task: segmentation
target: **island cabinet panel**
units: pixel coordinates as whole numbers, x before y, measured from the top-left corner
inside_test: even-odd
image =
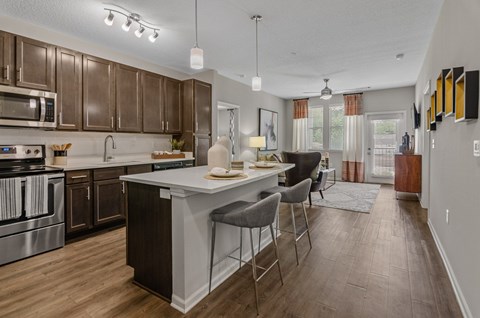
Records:
[[[126,132],[142,132],[142,100],[141,81],[140,70],[128,66],[117,64],[115,74],[116,95],[117,131]]]
[[[13,61],[14,63],[13,52],[14,52],[13,45],[13,36],[8,33],[0,31],[0,84],[8,85],[12,85],[13,81],[14,70],[14,66]]]
[[[182,116],[182,82],[171,78],[165,77],[164,82],[164,94],[165,98],[164,102],[165,116],[165,133],[176,134],[180,134],[182,131],[182,124],[181,120]]]
[[[110,61],[86,55],[83,55],[83,129],[97,131],[114,131],[115,102],[114,69],[114,63]]]
[[[20,36],[16,36],[16,86],[49,91],[54,90],[54,80],[55,76],[54,71],[54,46],[49,44]]]
[[[143,131],[147,133],[163,133],[165,129],[164,101],[163,86],[163,76],[147,72],[142,72],[142,84],[143,106]]]
[[[417,193],[421,193],[421,167],[422,155],[406,155],[396,154],[395,157],[395,178],[394,185],[395,191]]]
[[[80,130],[82,125],[81,115],[82,109],[82,57],[81,53],[61,48],[56,48],[56,73],[57,107],[57,113],[58,117],[57,126],[57,130]]]
[[[134,282],[161,297],[167,300],[171,300],[172,295],[172,215],[171,200],[160,198],[159,191],[159,187],[136,183],[128,182],[128,207],[127,230],[127,264],[134,268]]]

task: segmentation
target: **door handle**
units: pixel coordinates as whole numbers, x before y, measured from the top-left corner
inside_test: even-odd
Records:
[[[59,112],[58,117],[60,127],[61,125],[62,127],[63,123],[62,112]]]
[[[87,186],[87,200],[90,200],[90,186]]]
[[[166,130],[169,131],[169,123],[170,122],[166,121]]]
[[[22,82],[22,67],[19,67],[18,71],[19,75],[17,80],[20,82]]]
[[[122,193],[125,194],[125,182],[124,181],[121,183],[122,187]]]
[[[161,129],[162,131],[166,129],[164,129],[165,124],[164,126],[164,121],[162,121],[161,124]]]
[[[118,120],[118,128],[121,128],[121,118],[119,115]]]
[[[111,127],[113,130],[114,126],[114,119],[112,115],[111,120]]]
[[[5,69],[6,70],[6,74],[5,78],[8,82],[10,79],[10,65],[7,65]]]

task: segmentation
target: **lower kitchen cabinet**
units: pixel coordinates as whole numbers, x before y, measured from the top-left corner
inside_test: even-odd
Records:
[[[65,213],[66,211],[65,220],[66,224],[65,228],[67,233],[72,233],[77,231],[90,229],[92,225],[92,204],[90,183],[83,183],[66,185],[66,206]]]
[[[126,193],[126,186],[124,182],[117,179],[97,181],[94,182],[94,199],[95,203],[94,210],[94,225],[98,225],[126,218],[125,217],[126,201],[125,191]]]

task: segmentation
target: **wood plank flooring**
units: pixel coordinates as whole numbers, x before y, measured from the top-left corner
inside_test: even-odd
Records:
[[[426,211],[421,209],[418,202],[397,201],[392,187],[382,186],[373,210],[368,214],[316,207],[307,208],[311,229],[313,249],[309,251],[306,237],[299,242],[300,265],[296,266],[294,247],[289,234],[279,237],[279,246],[285,285],[281,286],[277,272],[273,270],[259,284],[261,317],[403,317],[462,317],[461,313],[445,269],[426,222]],[[133,270],[125,265],[125,229],[123,228],[70,244],[64,248],[0,267],[0,317],[184,317],[167,303],[132,284]],[[245,266],[196,306],[186,317],[256,317],[250,267]],[[260,264],[271,261],[272,249],[266,248],[257,259]],[[289,212],[286,206],[282,206],[282,224],[289,225]]]

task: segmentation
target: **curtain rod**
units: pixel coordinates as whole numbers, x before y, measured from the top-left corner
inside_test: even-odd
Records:
[[[343,94],[343,96],[354,95],[359,95],[357,94],[362,95],[363,93],[364,92],[359,92],[357,93],[353,93]]]

